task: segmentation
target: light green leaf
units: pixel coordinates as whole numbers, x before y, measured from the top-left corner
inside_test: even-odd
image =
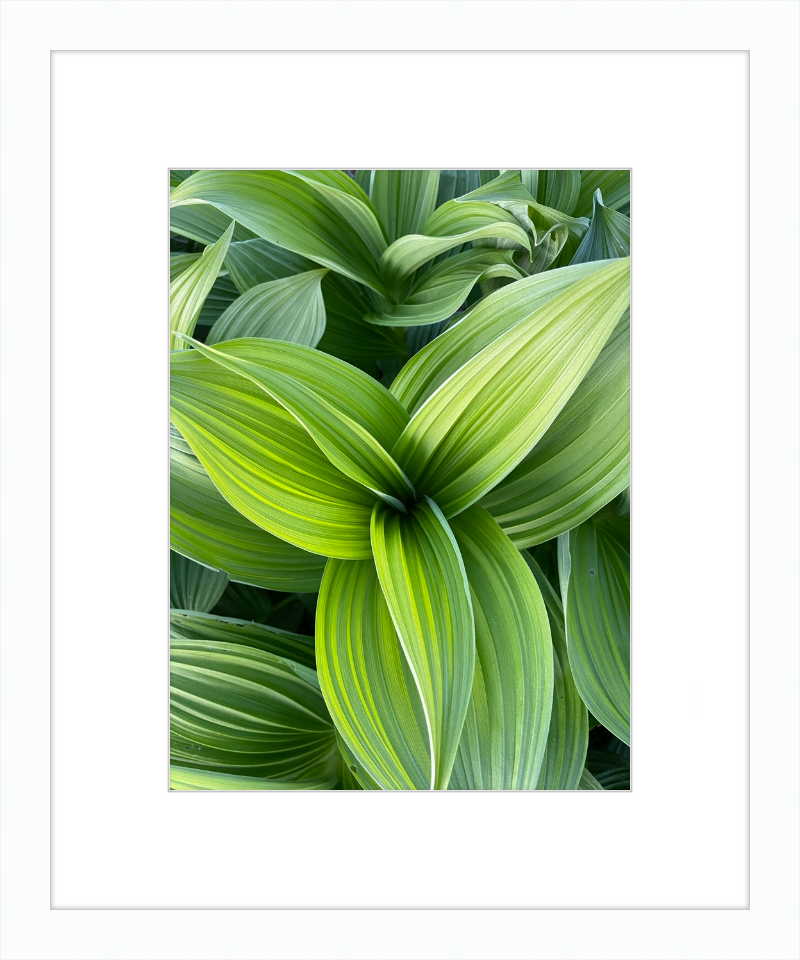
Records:
[[[345,758],[354,757],[358,779],[363,769],[369,778],[364,784],[369,789],[371,780],[380,789],[429,789],[431,784],[431,761],[427,726],[418,691],[401,646],[379,583],[374,560],[346,561],[331,559],[327,564],[320,591],[316,624],[316,655],[321,689],[340,738],[346,748]]]
[[[453,315],[463,303],[476,283],[490,278],[501,277],[519,279],[527,275],[514,264],[513,251],[482,248],[468,250],[445,259],[420,275],[400,304],[392,306],[383,312],[369,314],[366,318],[371,324],[393,326],[412,326],[428,324],[443,320]]]
[[[630,200],[630,170],[582,170],[581,175],[581,188],[574,213],[577,216],[591,216],[593,208],[593,200],[596,190],[601,189],[606,207],[624,212],[629,208]]]
[[[325,309],[321,289],[322,278],[329,271],[322,269],[264,283],[250,289],[236,300],[219,318],[206,338],[206,344],[215,344],[228,340],[251,337],[261,337],[298,343],[314,348],[325,331]]]
[[[232,218],[216,208],[207,204],[194,204],[170,208],[170,234],[186,237],[205,246],[217,242],[230,227],[233,222]],[[252,239],[255,235],[239,223],[235,223],[231,242],[242,242]]]
[[[257,526],[236,510],[221,494],[187,442],[172,427],[170,441],[170,528],[172,549],[201,564],[220,566],[232,580],[280,591],[314,591],[318,589],[324,566],[324,559],[300,549]]]
[[[455,516],[494,487],[532,449],[580,383],[629,304],[629,260],[614,261],[568,288],[494,341],[460,368],[414,415],[391,453],[417,489],[435,501],[446,516]],[[509,289],[522,288],[518,295],[525,296],[524,279]]]
[[[381,587],[420,695],[428,729],[431,758],[431,789],[447,789],[470,697],[475,666],[475,630],[470,593],[463,561],[452,532],[437,505],[427,498],[406,516],[382,504],[376,505],[372,520],[372,546]]]
[[[569,663],[566,641],[563,609],[561,600],[535,560],[526,552],[523,556],[534,576],[547,610],[552,639],[554,674],[554,683],[552,699],[552,712],[547,739],[547,748],[536,788],[547,790],[578,790],[585,763],[589,731],[587,710],[575,686]]]
[[[202,251],[194,253],[170,253],[170,283],[174,280],[202,256]]]
[[[612,510],[606,509],[568,533],[559,536],[559,571],[564,602],[569,659],[576,686],[585,704],[599,722],[626,744],[630,744],[630,598],[629,519],[617,516]]]
[[[200,171],[175,188],[170,199],[172,207],[202,201],[213,205],[261,237],[352,278],[385,295],[386,291],[376,264],[386,244],[382,231],[368,200],[347,191],[359,189],[353,180],[342,173],[343,181],[324,171],[229,170],[225,171]]]
[[[170,606],[179,608],[207,612],[214,607],[224,591],[229,579],[227,573],[221,570],[209,568],[171,551],[170,556]]]
[[[392,385],[391,391],[409,412],[415,413],[432,394],[453,374],[486,347],[548,302],[571,286],[602,268],[602,264],[592,263],[561,268],[510,285],[488,297],[439,336],[436,341],[423,349],[408,362]]]
[[[299,664],[244,644],[207,640],[172,639],[170,643],[170,702],[171,756],[174,762],[223,773],[274,778],[278,780],[328,780],[337,777],[340,763],[334,731],[318,686],[316,672]]]
[[[262,650],[314,669],[316,664],[313,638],[254,622],[179,609],[170,609],[170,637],[177,638],[235,643]]]
[[[222,267],[233,230],[232,224],[219,240],[207,248],[201,258],[191,265],[170,283],[170,349],[178,349],[179,341],[175,334],[192,334],[200,311]]]
[[[222,773],[179,764],[170,764],[170,789],[175,790],[321,790],[333,789],[336,779],[287,781],[273,780],[260,777]]]
[[[535,200],[549,208],[557,210],[567,215],[573,214],[578,201],[581,187],[581,172],[576,170],[520,170],[521,180]]]
[[[604,789],[602,785],[588,769],[584,768],[579,783],[578,790],[602,790]]]
[[[342,759],[342,772],[340,789],[354,789],[381,790],[380,785],[371,777],[355,755],[337,732],[337,739]]]
[[[630,375],[629,316],[626,312],[587,374],[537,445],[480,503],[489,510],[518,548],[528,547],[551,539],[580,524],[602,508],[626,487],[629,481],[630,441]]]
[[[355,558],[370,558],[369,525],[375,497],[336,469],[297,420],[255,384],[191,350],[173,353],[171,376],[171,419],[192,448],[222,496],[248,520],[300,548],[317,554]],[[353,381],[345,376],[341,385],[346,391]]]
[[[630,256],[630,218],[604,205],[601,192],[598,188],[594,196],[593,218],[590,227],[572,258],[572,264]]]
[[[435,208],[439,179],[439,170],[375,170],[371,179],[370,197],[390,243],[407,234],[419,234],[424,224]]]
[[[261,238],[254,239],[230,244],[225,263],[231,278],[240,292],[245,293],[252,288],[267,282],[282,279],[315,269],[315,263],[300,255]],[[190,206],[181,209],[192,209],[194,205]],[[195,205],[203,207],[208,205]]]
[[[485,238],[503,239],[520,248],[530,251],[530,244],[527,235],[511,214],[490,203],[466,203],[459,201],[451,201],[436,209],[423,226],[421,235],[412,235],[401,237],[389,246],[382,256],[380,262],[381,275],[392,290],[398,291],[403,281],[420,266],[437,256],[467,242]]]
[[[343,473],[400,510],[404,510],[403,503],[415,497],[414,488],[381,443],[391,444],[406,416],[402,408],[383,387],[345,363],[304,346],[266,339],[245,339],[230,341],[213,348],[192,341],[197,352],[258,385],[293,415],[304,427],[333,465]],[[371,416],[362,408],[352,409],[358,400],[347,388],[347,378],[358,386],[378,416]],[[393,424],[380,421],[381,414],[395,417]]]
[[[453,520],[452,528],[466,569],[474,611],[477,655],[472,693],[450,782],[450,789],[534,790],[545,753],[553,697],[553,656],[547,612],[535,580],[522,557],[486,511],[476,505]]]

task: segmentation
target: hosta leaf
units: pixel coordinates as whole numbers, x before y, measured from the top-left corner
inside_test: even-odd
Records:
[[[265,651],[311,668],[315,668],[314,638],[249,621],[172,608],[170,612],[170,634],[172,638],[231,642]]]
[[[171,419],[186,439],[224,498],[250,521],[302,549],[325,556],[370,557],[369,522],[376,497],[337,470],[293,416],[256,385],[192,350],[173,353],[171,377]],[[346,378],[341,385],[347,390]]]
[[[630,170],[582,170],[581,175],[581,187],[574,214],[578,216],[591,216],[593,208],[593,200],[596,190],[600,189],[607,207],[615,210],[626,211],[630,203]]]
[[[206,566],[215,565],[224,570],[232,580],[281,591],[312,591],[318,589],[325,561],[269,533],[246,518],[224,498],[188,444],[173,428],[170,440],[170,528],[172,549]]]
[[[487,346],[520,322],[530,317],[535,311],[571,286],[602,268],[602,264],[593,263],[562,268],[512,284],[488,297],[408,362],[392,385],[391,391],[408,411],[413,413],[454,373]]]
[[[415,413],[393,450],[393,455],[418,490],[436,501],[445,516],[454,516],[488,492],[533,448],[584,377],[629,304],[629,260],[614,261],[568,288],[497,339],[466,363]],[[523,286],[527,281],[519,281],[510,290]]]
[[[384,312],[369,314],[366,319],[372,324],[394,326],[410,326],[428,324],[443,320],[453,315],[463,303],[475,284],[482,280],[496,277],[521,278],[527,275],[514,265],[513,251],[478,248],[465,251],[443,260],[421,275],[401,304],[392,306]]]
[[[454,519],[452,526],[468,577],[475,619],[476,657],[474,683],[450,784],[450,789],[535,789],[545,751],[553,695],[553,657],[547,613],[536,581],[523,558],[485,510],[475,506]]]
[[[547,611],[552,637],[554,680],[550,725],[547,737],[547,748],[536,788],[548,790],[578,790],[583,773],[588,743],[588,717],[586,708],[575,686],[569,663],[565,634],[563,607],[560,598],[534,559],[527,554],[523,555],[540,589]]]
[[[170,764],[170,789],[175,790],[325,790],[334,788],[335,779],[319,780],[281,781],[252,776],[223,773],[177,764]]]
[[[572,263],[581,263],[598,260],[603,260],[629,256],[630,252],[630,218],[604,205],[601,192],[598,188],[594,196],[593,217],[589,228],[572,258]]]
[[[229,579],[227,573],[218,569],[213,569],[195,562],[171,550],[170,555],[170,606],[206,612],[214,607],[224,591]]]
[[[581,790],[602,790],[604,789],[602,785],[588,769],[584,768],[580,778],[578,789]]]
[[[334,731],[313,670],[280,657],[246,645],[228,642],[176,638],[170,641],[171,754],[174,761],[217,772],[291,780],[307,779],[330,780],[338,774],[339,756]]]
[[[447,789],[469,701],[475,665],[475,629],[469,588],[463,562],[452,532],[438,507],[428,498],[405,516],[382,504],[376,505],[372,521],[372,546],[381,587],[420,695],[428,729],[432,762],[431,789]]]
[[[207,248],[201,257],[170,283],[170,349],[176,349],[180,344],[175,334],[192,334],[200,311],[222,267],[233,230],[232,224],[219,240]]]
[[[439,170],[375,170],[371,178],[370,196],[390,244],[406,234],[418,234],[435,208],[439,178]]]
[[[363,783],[369,789],[371,780],[380,789],[429,789],[431,784],[431,762],[427,727],[417,688],[400,645],[372,560],[346,561],[331,559],[327,564],[320,591],[316,627],[316,654],[321,690],[345,748],[344,757],[355,766],[359,780],[364,770],[368,778]]]
[[[587,707],[600,723],[626,744],[630,743],[630,574],[629,519],[617,516],[608,508],[559,538],[559,565],[562,595],[565,599],[565,615],[569,659],[576,686]]]
[[[245,293],[254,287],[267,282],[282,279],[313,270],[316,266],[313,262],[298,254],[260,238],[230,244],[225,263],[231,278],[240,292]]]
[[[381,293],[386,292],[377,268],[377,261],[386,245],[380,226],[368,203],[344,189],[345,184],[337,180],[320,181],[315,171],[230,170],[226,171],[200,171],[175,188],[170,197],[171,207],[203,201],[213,205],[261,237],[350,277]],[[358,189],[354,181],[342,173],[345,182]]]
[[[469,241],[485,238],[503,239],[525,250],[530,250],[529,238],[512,215],[490,203],[464,203],[460,201],[451,201],[436,209],[423,226],[421,235],[410,235],[402,237],[389,246],[382,256],[380,262],[381,274],[390,288],[398,290],[402,282],[418,267],[439,255]]]
[[[261,337],[298,343],[314,348],[325,330],[325,309],[321,289],[321,280],[328,270],[322,269],[264,283],[250,289],[236,300],[219,318],[206,338],[206,344],[215,344],[228,340],[251,337]]]
[[[333,465],[350,478],[401,510],[403,502],[414,497],[414,488],[381,443],[395,439],[406,413],[389,393],[369,378],[341,361],[300,345],[265,339],[244,339],[224,343],[213,349],[193,341],[197,352],[258,385],[292,414],[304,427]],[[347,388],[348,377],[368,399],[372,412],[394,417],[395,424],[383,422],[361,409],[354,409],[357,399]]]
[[[213,244],[227,231],[233,221],[231,217],[214,207],[207,204],[194,204],[170,208],[170,234],[183,236],[205,245]],[[235,223],[232,236],[232,242],[241,242],[252,239],[256,235],[239,223]]]
[[[630,374],[629,317],[627,312],[613,332],[588,373],[537,445],[481,502],[492,514],[517,547],[522,548],[552,539],[588,519],[624,489],[629,481],[630,435]]]
[[[581,172],[576,170],[520,170],[521,180],[535,200],[549,208],[557,210],[567,215],[573,214],[578,201],[581,187]]]

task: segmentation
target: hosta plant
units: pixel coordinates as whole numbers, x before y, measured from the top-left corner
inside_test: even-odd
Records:
[[[629,180],[628,171],[204,170],[171,174],[171,786],[176,789],[627,789],[629,784]]]

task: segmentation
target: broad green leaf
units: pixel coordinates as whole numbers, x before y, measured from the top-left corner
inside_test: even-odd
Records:
[[[261,237],[352,278],[381,293],[386,292],[377,267],[378,259],[386,245],[379,223],[368,203],[344,189],[344,183],[332,180],[324,182],[317,178],[326,172],[261,170],[199,171],[174,189],[170,199],[172,207],[200,202],[210,203]],[[358,189],[354,181],[342,173],[344,180]]]
[[[591,748],[587,754],[587,766],[593,778],[602,790],[630,790],[630,769],[629,760],[610,750]]]
[[[392,306],[384,312],[368,314],[367,319],[371,324],[393,326],[413,326],[433,323],[446,319],[454,314],[463,303],[475,284],[486,279],[500,277],[519,279],[527,275],[513,264],[513,251],[478,248],[462,252],[442,261],[420,275],[401,304]]]
[[[179,170],[175,169],[170,171],[170,186],[174,186],[186,179],[195,171],[189,170]]]
[[[581,188],[574,212],[575,216],[591,216],[593,208],[593,200],[596,190],[601,189],[606,206],[612,209],[626,212],[630,202],[630,170],[582,170],[581,175]]]
[[[239,292],[231,280],[229,276],[220,275],[214,283],[205,301],[197,318],[197,327],[203,326],[210,328],[218,319],[239,297]]]
[[[333,789],[336,779],[287,781],[273,780],[260,777],[222,773],[179,764],[170,764],[170,789],[175,790],[321,790]]]
[[[371,179],[370,197],[390,243],[407,234],[418,234],[435,208],[439,179],[439,170],[375,170]]]
[[[180,343],[175,334],[192,334],[200,311],[222,267],[233,230],[232,224],[217,242],[208,247],[201,257],[170,283],[170,349],[176,349]]]
[[[593,217],[589,228],[572,258],[572,264],[630,256],[630,218],[604,205],[601,192],[598,188],[594,196]]]
[[[578,790],[603,790],[604,788],[588,769],[584,768],[579,783]]]
[[[177,638],[237,643],[273,654],[315,669],[314,638],[249,621],[173,608],[170,612],[170,637]]]
[[[192,341],[197,352],[256,384],[294,416],[302,425],[334,466],[344,474],[399,509],[404,510],[403,503],[414,498],[414,488],[381,443],[391,444],[405,418],[405,412],[384,388],[345,363],[304,346],[266,339],[244,339],[227,342],[211,348]],[[355,383],[371,405],[371,411],[353,408],[359,400],[347,388],[347,378]],[[394,416],[394,424],[379,421],[381,414]]]
[[[227,573],[221,570],[209,568],[170,550],[170,606],[205,612],[214,607],[224,591],[229,579]]]
[[[170,697],[171,755],[174,762],[223,773],[267,777],[279,780],[332,779],[337,776],[340,761],[334,730],[319,689],[316,673],[307,667],[244,644],[176,638],[170,641]]]
[[[318,589],[325,561],[269,533],[246,518],[224,498],[188,444],[173,428],[170,439],[170,542],[173,550],[201,564],[219,566],[232,580],[280,591],[312,591]]]
[[[531,251],[527,235],[511,214],[490,203],[466,203],[459,201],[449,201],[434,211],[423,226],[421,235],[409,235],[400,238],[390,245],[381,257],[380,264],[381,275],[391,289],[398,291],[404,280],[419,267],[439,255],[469,241],[485,238],[503,239],[525,250]]]
[[[202,251],[193,253],[172,253],[170,256],[170,283],[174,280],[190,266],[202,257]]]
[[[450,789],[534,790],[545,753],[553,697],[553,656],[547,612],[535,580],[525,561],[488,513],[476,505],[454,519],[452,526],[469,582],[475,621],[476,649],[475,673],[471,696],[450,783]]]
[[[629,519],[619,517],[609,510],[605,510],[559,538],[559,566],[564,603],[569,660],[576,686],[585,704],[599,722],[626,744],[630,743],[630,576]]]
[[[264,283],[250,289],[236,300],[219,318],[206,338],[206,344],[215,344],[228,340],[251,337],[261,337],[298,343],[314,348],[325,330],[325,309],[321,289],[322,278],[329,271],[322,269]]]
[[[537,445],[480,503],[489,510],[519,549],[552,539],[583,522],[612,500],[629,483],[630,435],[630,373],[629,316],[626,312],[587,374]]]
[[[267,282],[282,279],[315,269],[315,264],[306,258],[282,247],[260,238],[230,244],[225,263],[231,278],[240,292],[245,293],[252,288]]]
[[[453,374],[479,352],[555,297],[576,283],[602,268],[603,264],[593,263],[562,268],[512,284],[492,294],[466,314],[408,362],[392,385],[391,391],[409,412],[414,413]]]
[[[436,201],[436,208],[449,201],[466,194],[480,186],[480,170],[441,170]]]
[[[201,462],[222,496],[251,522],[311,553],[357,559],[370,557],[369,522],[376,497],[337,470],[293,416],[255,384],[191,350],[173,353],[171,376],[171,419]],[[350,383],[344,378],[341,385],[346,390]]]
[[[534,559],[527,554],[522,554],[535,578],[547,610],[552,639],[554,674],[554,683],[552,699],[552,712],[547,739],[547,748],[536,788],[547,790],[578,790],[585,763],[589,731],[587,710],[575,686],[569,663],[565,633],[563,608],[560,598]]]
[[[342,773],[339,789],[354,789],[381,790],[380,786],[366,771],[364,767],[337,732],[337,739],[342,759]]]
[[[342,743],[345,759],[356,767],[355,773],[368,790],[371,782],[381,789],[429,789],[431,785],[431,760],[427,727],[417,688],[399,641],[386,601],[383,596],[373,560],[349,561],[330,559],[327,564],[320,589],[316,627],[316,654],[320,687]],[[361,780],[363,770],[368,779]]]
[[[231,217],[214,207],[207,204],[194,204],[170,208],[170,234],[186,237],[204,245],[212,244],[221,238],[234,222]],[[235,223],[232,236],[232,242],[242,242],[253,239],[255,235],[239,223]]]
[[[420,695],[428,728],[431,760],[431,789],[447,789],[470,697],[475,666],[475,628],[470,593],[463,561],[452,532],[437,505],[427,498],[419,504],[406,516],[382,504],[376,505],[372,520],[372,546],[381,587]]]
[[[419,492],[432,498],[447,517],[456,515],[489,491],[513,469],[542,436],[583,379],[629,304],[629,260],[614,261],[568,288],[491,343],[456,372],[417,410],[391,453]],[[511,292],[526,281],[511,285]]]
[[[576,170],[520,170],[521,180],[535,200],[549,208],[557,210],[567,215],[573,214],[578,201],[581,187],[581,172]]]

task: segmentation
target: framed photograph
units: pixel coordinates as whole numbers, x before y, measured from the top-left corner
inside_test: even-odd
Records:
[[[2,420],[2,926],[1,959],[91,957],[793,958],[800,955],[798,825],[798,254],[798,4],[793,2],[300,2],[4,2],[0,4]],[[562,359],[552,381],[576,383],[542,420],[545,437],[630,311],[631,485],[630,715],[637,734],[629,789],[537,789],[547,763],[546,720],[523,711],[528,669],[553,722],[553,622],[544,589],[569,607],[571,568],[594,590],[577,525],[536,543],[513,544],[507,513],[487,499],[536,446],[493,449],[528,413],[537,367],[559,350],[522,356],[514,377],[480,345],[430,425],[448,455],[427,471],[421,447],[398,452],[390,412],[412,370],[408,330],[445,322],[423,350],[498,301],[565,275],[578,274],[541,328],[553,332],[586,293],[609,330]],[[356,598],[319,628],[318,611],[334,593],[307,583],[247,582],[207,555],[185,519],[184,548],[166,553],[169,363],[188,386],[173,403],[173,445],[221,490],[224,479],[219,426],[209,427],[215,395],[259,398],[248,422],[263,431],[267,408],[289,433],[298,427],[357,492],[375,487],[360,557],[296,536],[254,524],[294,550],[375,571],[375,583],[345,575],[336,588]],[[280,697],[329,725],[327,755],[298,735],[272,781],[290,789],[247,789],[230,757],[230,706],[195,686],[221,651],[249,671],[281,673]],[[529,636],[534,651],[494,686],[520,714],[511,737],[485,713],[482,730],[471,690],[429,654],[444,622],[475,664],[485,638]],[[418,692],[398,730],[398,698],[368,729],[342,662],[312,687],[321,642],[333,657],[376,635],[379,622],[395,640],[397,688]],[[331,277],[370,291],[370,328],[404,338],[402,351],[365,371],[345,349],[319,349],[337,325]],[[254,171],[313,203],[319,220],[300,243],[291,216],[229,210],[235,171]],[[504,574],[504,555],[540,610],[539,627],[502,629],[509,608],[487,606],[485,584]],[[258,240],[308,260],[303,269],[246,284],[229,246]],[[451,310],[422,324],[392,322],[431,309],[424,278],[466,251]],[[621,704],[601,682],[594,702],[573,678],[588,725],[598,721],[603,749],[626,738],[602,703]],[[173,673],[173,790],[167,773],[170,717],[166,586],[171,570],[179,682]],[[290,278],[305,303],[283,337],[273,286],[256,305],[261,286]],[[616,215],[601,255],[575,259],[601,205]],[[380,612],[340,648],[334,632],[370,591]],[[594,185],[586,171],[628,171],[631,206]],[[254,623],[251,643],[199,636],[205,621]],[[455,218],[471,203],[491,222],[439,228],[429,220],[448,202]],[[416,575],[405,576],[411,546],[394,514],[427,529]],[[186,219],[203,205],[222,212],[222,231],[204,241]],[[371,429],[344,409],[353,390],[377,398]],[[577,220],[544,270],[534,269],[544,236]],[[607,511],[623,519],[628,479],[580,523]],[[354,240],[320,248],[322,211]],[[508,751],[480,789],[487,742]],[[283,368],[263,365],[258,338],[286,354]],[[586,752],[577,778],[612,779]],[[442,171],[478,172],[449,196]],[[229,507],[252,484],[230,468]],[[360,256],[374,218],[386,247]],[[469,709],[476,711],[468,764],[460,739]],[[196,789],[207,777],[237,777],[236,789]],[[268,575],[299,576],[290,556]],[[569,171],[580,174],[574,207],[569,207]],[[480,550],[490,536],[513,553]],[[467,789],[429,789],[449,785],[457,768]],[[459,704],[460,718],[438,712],[443,702]],[[375,729],[393,727],[379,754]],[[607,616],[612,594],[595,591]],[[563,216],[545,227],[542,208]],[[254,236],[232,236],[233,220]]]

